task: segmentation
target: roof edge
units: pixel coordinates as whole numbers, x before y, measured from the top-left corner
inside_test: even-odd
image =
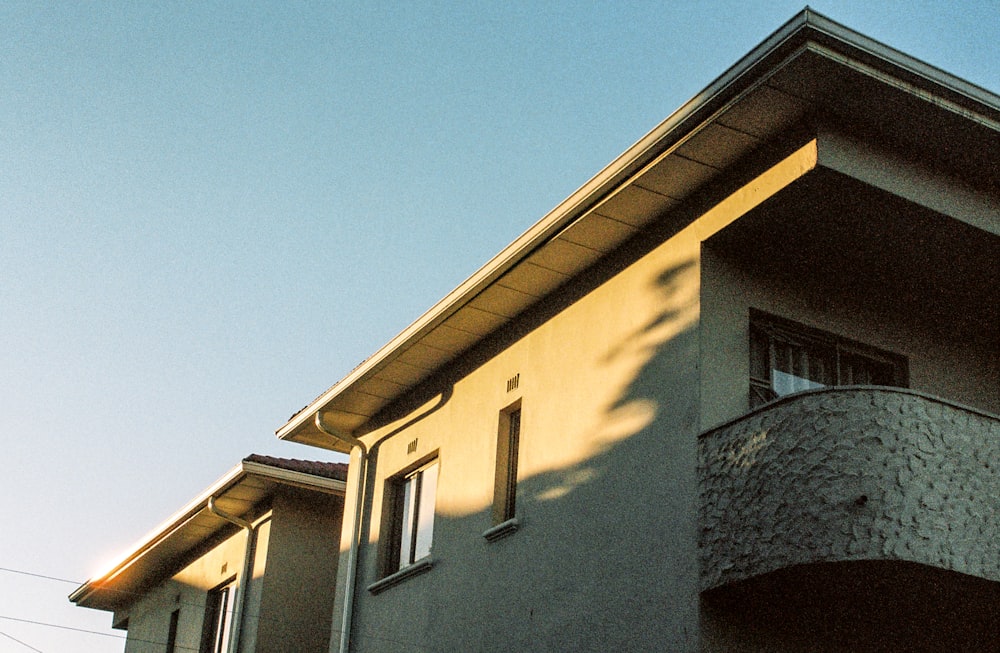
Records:
[[[376,372],[421,337],[449,317],[540,246],[569,226],[639,171],[670,151],[712,118],[782,66],[786,56],[808,41],[819,42],[847,56],[877,64],[892,74],[920,81],[970,111],[993,112],[1000,119],[1000,97],[988,91],[853,30],[822,15],[807,6],[764,40],[610,163],[396,336],[275,431],[279,439],[317,445],[297,433],[319,411],[358,381]]]
[[[98,584],[107,584],[135,562],[154,549],[193,518],[207,508],[209,499],[220,497],[249,475],[285,484],[335,494],[346,492],[346,481],[339,480],[288,469],[259,462],[243,460],[183,507],[151,530],[114,563],[83,583],[68,596],[69,600],[81,606],[89,595],[102,589]]]
[[[653,160],[667,147],[664,141],[765,56],[808,23],[809,9],[797,15],[720,76],[703,91],[685,103],[560,203],[462,283],[337,383],[289,419],[276,433],[279,439],[296,441],[294,432],[340,393],[359,379],[375,371],[405,344],[416,339],[448,317],[545,242],[566,228],[609,193],[624,180]]]

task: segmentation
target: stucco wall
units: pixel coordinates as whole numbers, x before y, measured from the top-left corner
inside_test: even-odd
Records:
[[[179,650],[198,650],[202,633],[207,591],[239,575],[242,568],[246,537],[244,532],[237,532],[201,556],[167,581],[144,595],[129,609],[126,653],[162,653],[167,639],[171,611],[179,610],[178,628],[176,644]],[[257,549],[260,561],[267,551],[270,527],[266,520],[260,527]],[[247,610],[248,614],[257,614],[259,595],[251,583],[250,600]],[[262,573],[263,569],[256,569],[255,575]]]
[[[817,196],[796,199],[795,211],[815,209],[823,200],[827,174],[815,172],[817,141],[811,141],[718,202],[706,202],[702,213],[676,219],[688,226],[673,234],[663,223],[527,313],[380,416],[372,431],[360,434],[373,451],[367,480],[352,651],[464,650],[696,650],[698,635],[695,457],[698,432],[747,412],[748,314],[753,307],[907,356],[912,386],[988,409],[1000,408],[996,371],[1000,344],[993,335],[971,331],[970,320],[934,321],[918,313],[919,293],[894,303],[895,290],[917,288],[905,274],[919,272],[918,258],[896,271],[891,260],[879,263],[881,277],[865,277],[872,268],[855,268],[854,284],[804,261],[778,266],[753,250],[756,233],[742,230],[744,216],[765,214],[788,197],[782,191],[805,179]],[[381,577],[378,555],[387,479],[435,456],[440,463],[432,569],[376,594],[364,589]],[[522,409],[517,513],[523,525],[515,534],[490,544],[481,537],[490,524],[498,413],[518,399]],[[734,234],[735,249],[716,248],[716,234]],[[333,628],[339,634],[343,604],[339,591]],[[895,228],[906,230],[909,217],[902,206]],[[508,381],[517,376],[518,389],[508,392]],[[351,542],[347,532],[341,543],[342,555]],[[889,276],[895,285],[877,287]]]
[[[342,498],[334,495],[324,495],[286,488],[279,491],[273,501],[273,513],[265,573],[260,584],[262,591],[256,618],[256,632],[255,653],[324,653],[328,650],[338,559],[338,548],[343,508]]]
[[[694,447],[697,428],[697,353],[698,239],[689,231],[634,262],[618,258],[478,352],[479,359],[459,363],[456,375],[434,388],[439,395],[364,438],[377,447],[365,547],[362,552],[354,637],[354,651],[462,650],[467,651],[547,650],[602,651],[614,646],[635,650],[696,650],[697,634]],[[436,452],[440,462],[432,570],[375,595],[363,589],[378,578],[377,554],[385,479]],[[523,402],[517,512],[523,527],[507,538],[489,544],[481,535],[490,526],[498,412],[519,398]],[[507,393],[507,380],[518,375],[518,389]]]
[[[944,254],[936,253],[933,274],[926,271],[920,245],[960,248],[963,237],[977,237],[989,242],[981,249],[1000,253],[997,237],[955,224],[953,232],[947,225],[950,218],[933,214],[873,191],[859,191],[856,186],[827,182],[818,174],[809,193],[802,191],[791,200],[779,195],[773,201],[793,208],[760,207],[750,218],[754,227],[744,228],[739,222],[705,244],[702,268],[702,338],[701,417],[704,430],[741,414],[748,409],[749,345],[749,315],[754,309],[906,357],[910,388],[993,412],[1000,412],[1000,332],[996,328],[997,289],[972,272],[938,266]],[[857,217],[858,205],[888,212],[883,226],[873,215]],[[833,227],[827,226],[837,218],[822,212],[841,210],[854,216]],[[854,192],[853,204],[827,201],[828,195],[843,195],[848,189]],[[783,248],[784,234],[799,233],[796,243]],[[862,241],[869,245],[865,256],[852,253]],[[760,241],[773,238],[765,248]]]

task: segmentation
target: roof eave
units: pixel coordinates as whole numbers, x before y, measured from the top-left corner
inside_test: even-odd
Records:
[[[102,605],[88,605],[88,598],[108,589],[108,584],[138,560],[154,551],[156,547],[167,540],[193,518],[206,509],[210,498],[218,498],[250,476],[330,494],[342,494],[346,492],[346,481],[329,478],[250,461],[242,461],[173,515],[152,530],[107,570],[96,577],[88,580],[69,595],[69,600],[77,605],[107,609]]]
[[[785,62],[810,43],[815,43],[844,57],[845,62],[857,60],[916,86],[929,99],[939,94],[959,109],[1000,120],[1000,97],[852,30],[807,8],[795,16],[623,153],[398,335],[336,384],[295,415],[277,431],[278,438],[341,451],[347,450],[342,442],[328,442],[308,430],[314,415],[362,380],[376,373],[402,350],[444,321],[548,240],[567,228],[603,199],[659,157],[663,155],[781,69]]]

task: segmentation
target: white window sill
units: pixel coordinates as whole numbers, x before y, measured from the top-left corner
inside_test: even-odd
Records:
[[[428,556],[409,565],[400,569],[400,570],[369,585],[366,589],[373,594],[377,594],[410,578],[430,570],[433,565],[433,559]]]
[[[494,526],[483,532],[482,535],[487,541],[492,542],[501,539],[510,535],[517,531],[520,527],[521,523],[519,519],[515,517]]]

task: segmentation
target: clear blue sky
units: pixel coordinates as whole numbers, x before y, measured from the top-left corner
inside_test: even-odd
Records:
[[[803,7],[790,1],[489,3],[174,3],[8,2],[0,5],[0,432],[4,445],[0,548],[0,652],[101,653],[123,650],[119,639],[17,622],[13,618],[109,632],[110,615],[70,606],[66,598],[75,585],[14,573],[10,569],[79,581],[165,519],[250,452],[328,460],[324,452],[277,441],[272,433],[290,416],[381,346],[584,182]],[[1000,91],[1000,3],[869,2],[814,2],[814,10],[992,91]]]

